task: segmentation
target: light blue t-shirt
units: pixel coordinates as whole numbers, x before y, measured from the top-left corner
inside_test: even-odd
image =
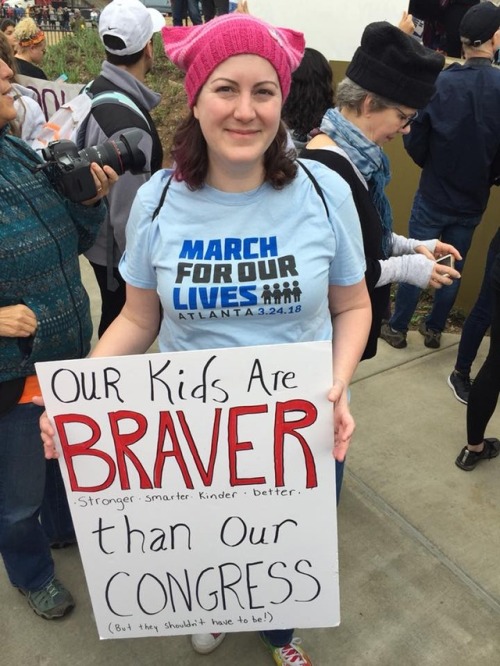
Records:
[[[304,160],[307,167],[315,176],[324,194],[329,211],[328,217],[323,203],[309,178],[300,167],[294,181],[281,190],[274,190],[268,183],[246,193],[226,193],[207,186],[193,192],[182,183],[172,180],[159,215],[151,220],[169,175],[164,171],[156,173],[138,192],[127,225],[126,251],[120,264],[120,272],[127,283],[139,288],[157,290],[162,304],[163,316],[159,338],[160,351],[172,351],[327,340],[333,335],[328,301],[328,285],[353,285],[364,277],[365,264],[359,221],[349,186],[342,178],[320,163]]]

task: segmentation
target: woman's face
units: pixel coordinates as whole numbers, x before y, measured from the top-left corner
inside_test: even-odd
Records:
[[[0,127],[4,127],[9,122],[15,119],[16,115],[16,111],[14,107],[14,102],[10,93],[11,91],[11,85],[10,80],[13,75],[12,71],[3,60],[0,60]]]
[[[16,45],[17,41],[14,34],[14,26],[8,26],[4,31],[3,33],[7,39],[11,47],[15,50]]]
[[[198,120],[208,146],[209,168],[209,177],[216,169],[218,174],[255,176],[262,173],[264,154],[274,139],[279,128],[282,102],[282,96],[277,73],[271,64],[260,56],[243,54],[231,57],[219,65],[213,72],[201,90],[192,112]]]
[[[30,46],[30,61],[37,65],[41,64],[46,51],[46,42],[47,41],[43,40],[38,44]]]
[[[392,140],[399,134],[409,134],[411,121],[416,115],[416,109],[402,105],[397,107],[391,107],[376,111],[366,112],[364,126],[362,129],[367,137],[380,146]]]

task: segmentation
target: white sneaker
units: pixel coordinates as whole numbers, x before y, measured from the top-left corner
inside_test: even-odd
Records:
[[[209,633],[207,634],[195,634],[191,635],[191,641],[194,651],[200,654],[208,654],[215,650],[222,642],[227,634],[223,633]]]

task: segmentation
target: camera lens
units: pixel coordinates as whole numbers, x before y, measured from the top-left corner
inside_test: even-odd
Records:
[[[82,150],[78,153],[80,157],[91,162],[96,162],[102,167],[106,165],[110,166],[116,171],[118,175],[122,175],[125,171],[129,171],[134,174],[142,173],[146,162],[146,158],[143,152],[138,146],[142,136],[141,130],[129,130],[120,135],[118,141],[110,141],[91,147]]]

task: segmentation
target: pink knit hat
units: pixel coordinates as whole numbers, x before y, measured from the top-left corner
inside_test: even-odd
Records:
[[[187,93],[189,106],[192,107],[200,90],[215,68],[225,60],[235,55],[246,54],[258,55],[269,61],[277,72],[284,102],[289,92],[291,83],[291,74],[299,65],[303,56],[305,43],[303,34],[290,29],[274,27],[255,17],[241,13],[232,13],[215,18],[205,24],[187,27],[163,27],[162,34],[165,51],[170,60],[186,74],[184,85]]]

